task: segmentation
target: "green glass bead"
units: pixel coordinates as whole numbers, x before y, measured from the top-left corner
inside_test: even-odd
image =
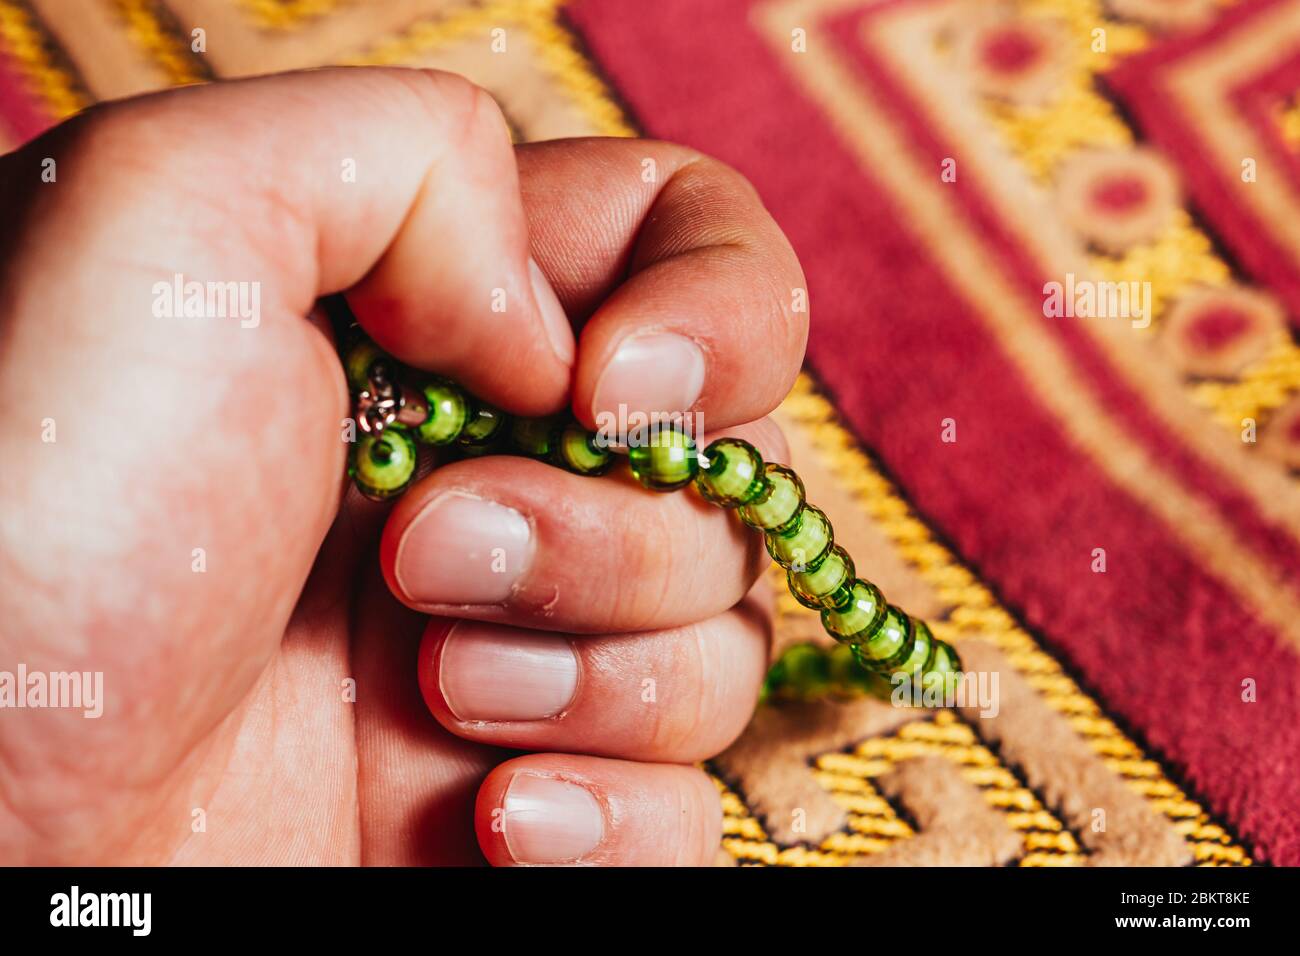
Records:
[[[514,448],[523,454],[536,458],[546,458],[555,451],[564,422],[562,416],[547,416],[538,418],[516,418],[512,421],[511,432],[511,441]]]
[[[812,699],[827,693],[831,687],[831,679],[828,655],[817,645],[810,643],[803,643],[789,646],[781,656],[780,661],[783,669],[782,696],[790,696],[802,699]]]
[[[936,640],[930,658],[926,663],[921,679],[923,690],[926,694],[942,693],[945,701],[950,700],[962,675],[962,664],[955,650],[945,642]]]
[[[407,487],[416,471],[417,449],[414,441],[405,429],[390,428],[381,433],[365,435],[354,445],[350,471],[360,489],[370,497],[382,499],[397,495]]]
[[[570,424],[563,429],[560,435],[556,452],[557,463],[575,473],[592,476],[602,474],[610,468],[613,456],[609,449],[596,444],[596,435],[577,424]]]
[[[697,491],[708,501],[725,508],[734,508],[750,503],[765,490],[764,464],[758,451],[746,441],[735,438],[723,438],[713,442],[705,449],[703,466],[696,478]]]
[[[828,652],[830,676],[836,692],[849,697],[861,694],[868,694],[883,699],[889,699],[892,691],[890,681],[882,675],[864,667],[858,662],[851,646],[844,644],[836,644]]]
[[[858,578],[850,587],[851,599],[842,607],[822,609],[821,616],[823,627],[835,639],[843,643],[859,643],[868,639],[883,622],[885,604],[883,596],[877,586]]]
[[[913,679],[919,679],[934,650],[935,640],[930,630],[924,621],[913,619],[914,641],[911,653],[906,660],[901,663],[894,669],[895,673],[906,674]]]
[[[674,491],[690,483],[695,477],[699,467],[695,443],[688,435],[677,429],[667,428],[658,430],[642,443],[633,445],[628,449],[630,467],[635,477],[646,488],[657,491]]]
[[[764,468],[763,488],[751,502],[741,507],[738,512],[742,520],[751,527],[765,531],[779,532],[793,526],[805,502],[805,490],[802,482],[794,471],[782,465],[768,464]]]
[[[909,658],[915,642],[915,631],[908,615],[892,604],[885,608],[884,618],[878,628],[864,641],[853,642],[855,654],[863,666],[886,672],[894,670]]]
[[[825,652],[828,659],[829,677],[837,692],[849,694],[865,691],[866,681],[870,673],[859,665],[853,656],[851,648],[847,645],[837,644]]]
[[[844,606],[851,598],[855,571],[853,560],[843,548],[834,545],[815,568],[798,571],[791,569],[787,571],[787,585],[799,604],[815,610]]]
[[[795,520],[781,532],[767,532],[766,537],[767,548],[771,557],[785,568],[805,571],[816,570],[827,555],[833,544],[833,532],[829,521],[821,510],[808,504],[800,510]]]
[[[387,354],[368,338],[360,338],[347,352],[344,362],[345,373],[350,387],[358,391],[367,387],[369,378],[369,371],[375,359],[388,358]]]
[[[434,381],[425,385],[422,391],[428,407],[428,413],[425,421],[414,429],[417,439],[424,443],[434,445],[447,445],[457,440],[465,426],[468,413],[467,401],[460,389],[448,382]]]
[[[760,703],[772,698],[781,696],[786,683],[785,668],[779,657],[768,669],[761,687],[759,699]]]
[[[480,446],[489,444],[501,435],[506,422],[507,415],[499,410],[478,400],[471,400],[467,417],[458,439],[461,444]]]

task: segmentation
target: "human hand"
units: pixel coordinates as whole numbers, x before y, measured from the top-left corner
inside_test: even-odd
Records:
[[[776,461],[785,445],[766,415],[787,392],[802,358],[807,322],[790,304],[803,279],[792,251],[748,184],[731,169],[677,145],[635,140],[566,140],[512,148],[499,109],[481,90],[450,74],[395,70],[331,70],[180,90],[90,110],[0,161],[0,207],[11,226],[3,259],[0,454],[0,672],[103,672],[102,717],[57,707],[0,711],[0,860],[11,863],[456,863],[495,863],[705,864],[717,850],[721,817],[713,784],[692,763],[723,749],[748,721],[767,663],[767,615],[751,585],[767,562],[760,536],[689,494],[654,495],[628,480],[582,478],[531,460],[490,456],[440,467],[389,506],[342,494],[348,393],[328,326],[311,315],[317,297],[343,290],[363,327],[402,361],[447,375],[506,411],[535,416],[571,405],[590,428],[597,410],[700,410],[709,429],[745,436]],[[258,319],[156,317],[156,284],[184,281],[258,283]]]

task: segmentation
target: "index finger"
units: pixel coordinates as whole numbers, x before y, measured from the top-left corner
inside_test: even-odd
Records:
[[[794,251],[748,181],[732,168],[683,146],[648,140],[583,139],[547,142],[518,148],[517,157],[533,252],[572,318],[586,319],[579,339],[573,398],[574,411],[589,429],[625,420],[637,413],[702,413],[705,426],[712,431],[764,417],[787,395],[802,363],[808,328],[807,287]]]

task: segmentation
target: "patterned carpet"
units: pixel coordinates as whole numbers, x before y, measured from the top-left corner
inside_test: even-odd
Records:
[[[496,94],[520,139],[640,132],[689,143],[733,163],[750,177],[798,250],[809,280],[813,319],[807,370],[779,413],[810,494],[835,519],[837,535],[890,597],[958,646],[968,667],[1000,678],[997,716],[967,706],[930,716],[868,700],[763,706],[739,742],[712,763],[728,811],[722,861],[786,865],[1300,865],[1300,372],[1300,0],[1216,4],[1213,0],[655,0],[468,2],[464,0],[0,0],[0,147],[11,147],[89,103],[180,83],[334,63],[426,64],[465,73]],[[778,645],[823,638],[812,614],[788,599],[779,604]],[[192,52],[193,28],[202,27],[207,51]]]

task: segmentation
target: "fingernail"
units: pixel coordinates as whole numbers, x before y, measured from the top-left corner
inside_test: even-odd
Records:
[[[471,621],[461,621],[454,626],[443,644],[439,664],[439,679],[443,697],[453,714],[462,721],[542,720],[560,713],[571,703],[578,681],[578,660],[570,642],[561,637]]]
[[[406,530],[398,546],[394,570],[397,583],[408,598],[417,603],[464,605],[501,603],[511,595],[514,585],[527,569],[533,550],[531,526],[523,514],[499,504],[458,492],[447,492],[428,503]]]
[[[577,861],[600,845],[604,834],[604,818],[599,805],[589,791],[579,785],[563,780],[520,772],[509,785],[504,802],[504,836],[510,855],[517,863],[530,864],[566,863]]]
[[[686,413],[698,400],[704,384],[705,360],[699,346],[687,338],[672,333],[656,333],[629,338],[623,341],[598,380],[593,400],[593,417],[603,412],[618,414],[620,404],[630,412],[656,413]]]
[[[553,350],[562,363],[572,366],[575,355],[575,346],[572,328],[564,309],[552,287],[537,263],[530,256],[529,263],[529,272],[533,293],[543,321],[545,332]]]

